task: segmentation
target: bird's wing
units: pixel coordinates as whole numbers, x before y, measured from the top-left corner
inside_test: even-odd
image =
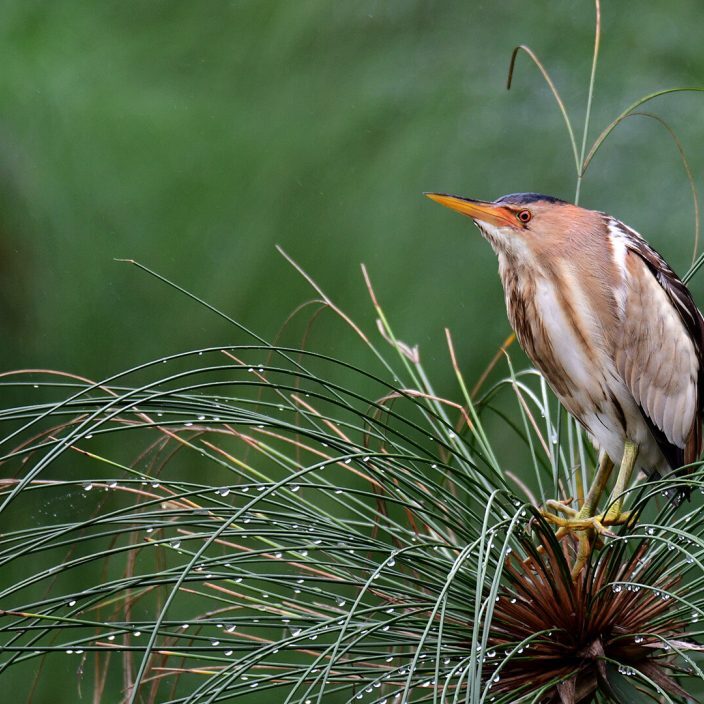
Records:
[[[660,447],[673,469],[697,460],[702,451],[702,434],[701,430],[704,395],[704,319],[687,288],[661,256],[636,233],[619,222],[617,226],[625,246],[626,283],[621,300],[623,324],[617,345],[616,362],[618,370],[651,427]]]

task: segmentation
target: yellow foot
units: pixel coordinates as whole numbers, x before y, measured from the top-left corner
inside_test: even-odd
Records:
[[[565,513],[569,512],[568,517],[563,517],[545,510],[541,511],[543,518],[554,525],[558,526],[558,531],[555,533],[558,540],[569,534],[577,532],[590,532],[609,537],[617,537],[614,533],[607,528],[602,515],[596,516],[583,516],[578,512],[568,507],[563,506],[561,510]],[[611,521],[607,525],[616,525],[621,524]],[[548,505],[554,502],[547,502]]]
[[[604,515],[591,516],[587,515],[584,510],[578,511],[569,506],[564,502],[553,500],[549,500],[541,514],[545,520],[558,527],[556,537],[559,541],[572,534],[577,540],[577,552],[574,564],[571,571],[572,578],[576,579],[586,564],[597,542],[601,544],[601,537],[615,537],[614,533],[607,528]],[[617,524],[610,520],[609,525]],[[620,514],[614,518],[620,518]],[[624,519],[628,521],[628,516]]]
[[[571,573],[575,580],[586,564],[595,546],[602,545],[601,537],[617,537],[607,526],[627,525],[632,526],[635,522],[635,516],[630,512],[610,509],[607,513],[594,516],[585,515],[583,511],[578,511],[567,505],[569,501],[548,500],[541,514],[545,520],[558,527],[556,537],[559,541],[572,534],[577,540],[577,553]]]
[[[614,526],[615,525],[626,525],[629,527],[633,527],[636,522],[636,518],[631,511],[613,511],[611,509],[604,515],[599,517],[604,525]]]

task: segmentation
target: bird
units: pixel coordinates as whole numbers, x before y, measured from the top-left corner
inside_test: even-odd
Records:
[[[592,485],[578,510],[558,499],[546,501],[543,516],[556,526],[559,538],[574,531],[579,539],[572,572],[575,579],[586,565],[598,535],[612,535],[607,526],[629,523],[629,513],[623,511],[623,498],[635,469],[651,479],[681,476],[681,468],[696,462],[701,455],[704,402],[704,319],[687,287],[663,258],[639,233],[611,215],[576,205],[555,197],[530,192],[509,194],[490,202],[442,193],[425,193],[427,197],[472,219],[497,256],[508,316],[520,345],[564,407],[586,431],[600,455]],[[599,514],[599,504],[615,465],[619,467],[607,511]],[[669,489],[680,500],[689,493],[684,482]]]

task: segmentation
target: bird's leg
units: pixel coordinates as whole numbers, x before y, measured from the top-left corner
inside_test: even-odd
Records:
[[[587,496],[579,510],[574,509],[560,501],[550,500],[546,502],[546,506],[555,511],[566,514],[567,518],[563,518],[547,511],[542,512],[543,517],[550,522],[557,525],[562,529],[559,533],[558,538],[572,530],[585,530],[593,526],[593,522],[598,504],[614,466],[607,454],[603,453],[600,459],[598,470]]]
[[[581,508],[577,515],[581,518],[591,517],[595,516],[597,507],[614,467],[614,463],[604,451],[601,456],[597,473]]]
[[[583,520],[589,518],[594,521],[594,528],[602,529],[601,523],[595,516],[599,502],[615,465],[606,452],[603,452],[601,457],[596,475],[582,506],[576,517]],[[572,570],[572,575],[575,579],[582,570],[591,554],[594,535],[594,530],[580,532],[578,539],[577,553]]]
[[[624,446],[623,457],[617,478],[611,496],[611,505],[607,512],[602,519],[605,525],[620,525],[628,522],[630,515],[628,512],[622,512],[623,500],[623,494],[629,485],[631,476],[637,459],[639,448],[637,444],[631,441],[627,440]]]
[[[591,553],[594,533],[609,534],[596,514],[597,507],[613,469],[614,463],[604,451],[601,456],[596,475],[582,506],[577,511],[557,501],[548,501],[546,506],[567,515],[566,519],[544,510],[541,514],[549,521],[559,526],[556,536],[559,539],[572,532],[578,532],[578,543],[577,554],[572,571],[573,578],[581,572]]]

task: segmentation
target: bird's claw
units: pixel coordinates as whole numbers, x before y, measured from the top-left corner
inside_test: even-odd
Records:
[[[563,517],[550,512],[546,510],[540,511],[543,518],[554,525],[558,526],[558,530],[556,536],[558,540],[569,534],[582,531],[593,532],[599,535],[610,537],[617,537],[614,533],[607,528],[604,522],[604,516],[580,516],[578,511],[566,506],[563,506],[558,502],[547,501],[547,505],[558,510],[561,510],[569,516]],[[616,525],[621,523],[614,523],[610,521],[608,525]]]

